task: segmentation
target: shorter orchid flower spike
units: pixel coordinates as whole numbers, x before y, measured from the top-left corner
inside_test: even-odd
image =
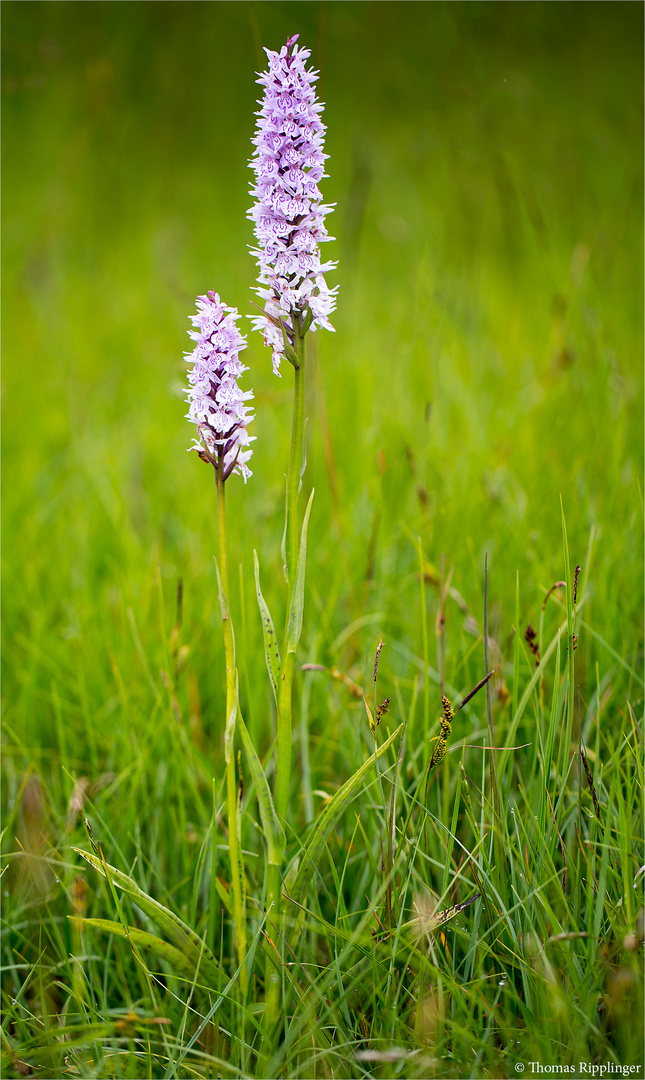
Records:
[[[248,435],[248,425],[255,416],[245,402],[253,398],[252,391],[242,391],[238,384],[239,377],[249,369],[239,360],[239,353],[248,346],[237,325],[238,311],[222,303],[218,294],[210,290],[207,295],[198,296],[196,303],[197,314],[190,316],[194,329],[187,332],[196,343],[192,352],[185,354],[187,362],[193,365],[188,374],[189,385],[186,400],[189,404],[188,419],[197,426],[198,437],[190,449],[196,450],[201,458],[221,470],[224,481],[233,472],[239,472],[245,481],[252,474],[247,464],[252,452],[249,445],[255,438]]]

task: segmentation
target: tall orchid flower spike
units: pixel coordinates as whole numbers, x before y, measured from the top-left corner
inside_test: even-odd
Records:
[[[246,339],[237,326],[238,312],[222,303],[218,294],[210,290],[207,295],[198,297],[196,302],[197,314],[190,316],[194,329],[187,332],[196,343],[192,352],[185,354],[187,362],[193,365],[188,374],[189,387],[186,400],[189,404],[188,419],[197,426],[198,437],[190,449],[196,450],[202,459],[212,464],[225,481],[233,471],[241,474],[245,480],[252,475],[247,463],[252,453],[249,445],[255,438],[248,435],[248,425],[255,416],[246,403],[254,397],[252,391],[242,391],[237,383],[240,377],[248,368],[239,360],[239,353],[247,347]]]
[[[254,328],[263,331],[265,344],[272,348],[273,370],[279,375],[280,362],[285,355],[295,367],[300,366],[297,345],[308,329],[323,327],[333,330],[328,316],[334,311],[337,288],[328,289],[324,275],[338,264],[331,261],[321,263],[319,245],[329,239],[324,220],[333,207],[324,205],[318,183],[325,176],[323,151],[325,128],[320,116],[324,106],[317,102],[314,85],[319,74],[304,67],[311,50],[297,47],[295,34],[278,53],[265,48],[270,66],[257,80],[264,88],[254,140],[255,150],[250,165],[257,177],[251,192],[255,200],[248,215],[254,222],[258,247],[253,250],[259,269],[257,294],[264,302],[264,314],[254,318]]]
[[[311,51],[297,47],[297,34],[278,52],[266,50],[270,67],[257,78],[263,89],[250,167],[255,171],[254,203],[248,214],[254,223],[257,248],[253,249],[259,268],[257,292],[265,308],[254,320],[254,328],[262,331],[265,343],[272,348],[273,371],[278,374],[284,356],[294,367],[294,397],[291,440],[286,490],[285,569],[288,586],[287,618],[278,683],[274,808],[279,821],[287,818],[292,767],[292,694],[296,648],[302,623],[307,523],[312,494],[301,528],[299,498],[304,467],[305,334],[321,326],[333,330],[329,317],[335,307],[336,288],[328,289],[324,274],[336,266],[336,262],[321,262],[320,245],[329,239],[324,220],[332,208],[323,204],[318,184],[325,174],[323,107],[316,99],[315,84],[319,75],[304,65]],[[281,869],[274,863],[268,865],[266,891],[268,929],[278,940],[283,937],[281,905]],[[279,1013],[281,979],[270,951],[265,956],[266,1028],[273,1033]]]

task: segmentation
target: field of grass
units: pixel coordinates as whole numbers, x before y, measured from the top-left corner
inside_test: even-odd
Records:
[[[4,468],[2,1075],[77,1078],[450,1078],[553,1075],[643,1076],[643,690],[642,5],[634,3],[219,2],[2,3]],[[296,32],[313,53],[328,130],[329,257],[338,259],[335,332],[307,336],[307,457],[301,511],[312,490],[303,629],[295,664],[293,761],[283,863],[285,920],[277,927],[266,917],[266,833],[248,753],[242,755],[241,827],[247,888],[248,988],[235,960],[224,758],[226,677],[216,573],[217,503],[211,468],[185,452],[193,434],[184,416],[186,330],[196,295],[212,288],[246,315],[254,311],[248,160],[263,53]],[[274,783],[276,711],[265,660],[252,557],[257,549],[263,595],[279,628],[287,615],[281,549],[294,372],[277,379],[259,335],[249,333],[245,384],[255,390],[253,478],[227,482],[229,566],[241,709],[271,789]],[[442,690],[456,707],[490,668],[493,679],[454,716],[447,756],[428,772],[440,727]],[[280,1022],[266,1023],[265,978],[272,963],[280,978]],[[370,705],[391,698],[376,737],[384,749],[377,762],[362,694]],[[535,628],[539,665],[525,635]],[[382,638],[377,687],[371,671]],[[361,769],[346,798],[336,794]]]

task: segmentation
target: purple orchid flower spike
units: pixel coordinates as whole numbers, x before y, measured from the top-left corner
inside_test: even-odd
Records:
[[[323,151],[325,127],[321,119],[323,105],[317,101],[314,86],[319,74],[304,67],[311,50],[297,47],[295,34],[279,52],[266,49],[270,68],[256,80],[264,87],[254,142],[255,149],[250,166],[256,173],[256,182],[250,191],[255,201],[248,215],[254,222],[258,247],[253,250],[259,269],[257,293],[264,303],[264,313],[254,318],[254,328],[262,331],[265,343],[272,348],[273,370],[279,375],[280,362],[284,355],[297,367],[298,360],[294,350],[294,326],[301,338],[307,330],[322,327],[333,330],[328,316],[334,311],[337,288],[329,289],[323,275],[336,266],[335,262],[321,262],[319,245],[329,239],[324,220],[333,207],[324,205],[318,183],[325,176]]]
[[[194,350],[186,354],[186,360],[194,366],[188,373],[189,388],[186,399],[190,407],[186,417],[197,426],[198,437],[190,449],[197,451],[202,460],[209,462],[217,469],[221,467],[223,481],[233,472],[241,474],[245,480],[252,475],[247,463],[252,453],[249,445],[255,438],[248,435],[248,425],[255,416],[245,402],[253,398],[253,391],[242,391],[238,384],[239,377],[248,369],[239,359],[239,353],[248,346],[237,325],[238,311],[222,303],[218,294],[210,290],[207,295],[198,297],[196,302],[197,314],[190,316],[194,329],[187,332],[196,343]]]

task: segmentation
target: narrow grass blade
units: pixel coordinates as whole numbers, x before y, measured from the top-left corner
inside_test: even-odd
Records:
[[[236,726],[236,721],[238,705],[237,700],[237,693],[229,714],[226,723],[224,740],[225,754],[225,762],[228,765],[232,759]]]
[[[447,887],[454,844],[454,838],[456,833],[459,813],[462,777],[461,769],[457,774],[457,783],[453,803],[453,812],[450,829],[448,835],[444,870],[441,889],[441,897],[445,895]]]
[[[435,931],[457,916],[479,898],[481,894],[477,892],[467,900],[439,911],[427,915],[420,915],[414,920],[404,923],[400,926],[399,931],[412,931],[414,936],[420,936]],[[375,935],[374,939],[376,943],[381,943],[393,935],[389,933]]]
[[[495,837],[496,859],[500,874],[500,881],[503,881],[502,860],[502,853],[499,842],[500,838],[497,830],[501,828],[501,803],[499,791],[495,758],[496,750],[492,714],[492,706],[490,682],[486,681],[486,694],[487,716],[491,750],[488,759],[492,800],[496,821]],[[486,550],[484,566],[484,649],[485,671],[487,681],[490,674],[488,636],[488,578],[487,555]]]
[[[560,714],[560,661],[561,655],[559,638],[557,643],[551,706],[544,763],[544,771],[543,784],[540,795],[539,824],[539,835],[543,838],[546,834],[546,793],[550,782],[552,761],[555,742],[556,731]]]
[[[222,582],[219,565],[217,558],[213,556],[216,568],[216,573],[218,589],[218,597],[222,618],[224,621],[230,618],[230,612],[227,597]]]
[[[253,554],[256,592],[261,618],[264,642],[266,664],[273,691],[276,707],[278,702],[278,683],[280,667],[280,654],[276,635],[272,618],[261,591],[259,575],[259,563],[257,553],[254,548]]]
[[[155,935],[137,928],[129,927],[127,932],[120,922],[105,919],[68,916],[80,929],[91,928],[120,937],[125,940],[132,940],[139,949],[152,950],[174,970],[188,977],[192,980],[196,972],[195,966],[191,959],[184,952]]]
[[[287,652],[295,653],[301,632],[303,619],[307,534],[309,519],[314,493],[313,488],[305,512],[302,528],[296,575],[294,583],[287,629],[286,646]]]
[[[286,844],[285,832],[276,814],[273,800],[265,773],[243,719],[241,715],[238,715],[238,724],[252,777],[256,789],[262,822],[264,827],[268,848],[268,862],[280,867]]]
[[[624,658],[614,649],[609,644],[589,623],[581,619],[579,625],[606,649],[613,657],[632,677],[641,686],[645,686],[645,683],[641,674],[635,670],[633,666],[627,663]]]
[[[561,510],[566,589],[567,623],[567,668],[568,676],[566,732],[564,741],[565,757],[569,753],[573,728],[574,696],[575,675],[574,652],[575,646],[573,597],[567,532],[562,497],[560,498]]]
[[[216,961],[201,938],[169,909],[141,890],[134,880],[112,866],[105,863],[112,884],[131,896],[136,904],[166,933],[175,947],[183,952],[191,960],[194,970],[198,968],[212,985],[219,986],[223,977]],[[107,877],[101,858],[79,848],[72,849],[94,867],[102,876]]]
[[[497,765],[498,782],[502,787],[502,780],[506,766],[511,754],[511,748],[516,736],[523,715],[527,705],[530,700],[539,681],[543,676],[548,663],[566,627],[566,622],[559,626],[547,648],[543,652],[539,664],[535,669],[523,692],[517,709],[507,730],[504,748],[499,751]]]
[[[285,475],[286,490],[285,509],[285,522],[281,545],[281,556],[283,564],[283,571],[286,583],[289,584],[289,576],[288,571],[286,549],[288,526],[289,504],[289,495],[288,480]]]
[[[298,904],[302,903],[309,882],[320,862],[328,838],[338,819],[360,789],[366,777],[379,759],[384,755],[403,729],[402,723],[378,749],[331,798],[321,813],[301,854],[299,870],[289,897]]]

